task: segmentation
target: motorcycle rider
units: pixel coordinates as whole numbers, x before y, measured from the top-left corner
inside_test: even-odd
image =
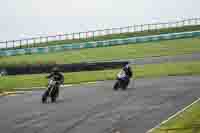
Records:
[[[57,81],[56,84],[55,88],[56,86],[56,92],[54,92],[58,95],[55,97],[58,97],[59,93],[59,89],[60,85],[64,83],[64,76],[63,75],[58,68],[59,67],[55,67],[51,70],[53,71],[45,78],[54,78],[55,81]]]
[[[126,62],[124,67],[122,69],[123,73],[124,71],[125,76],[125,80],[127,83],[125,84],[129,84],[130,80],[130,79],[132,76],[132,70],[129,64],[129,62]]]
[[[132,70],[129,64],[129,62],[126,62],[124,67],[122,69],[124,72],[126,76],[126,77],[130,79],[132,76]]]
[[[125,87],[127,85],[129,84],[130,80],[130,79],[132,76],[132,70],[130,66],[129,67],[129,62],[126,62],[122,69],[118,74],[117,79],[118,80],[124,83],[124,85],[126,85],[123,87],[121,88],[125,90],[127,88]],[[118,89],[117,84],[114,85],[114,86],[115,91],[116,90]]]

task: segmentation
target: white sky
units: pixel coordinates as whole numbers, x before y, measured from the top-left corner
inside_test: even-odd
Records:
[[[51,34],[73,32],[91,30],[96,29],[118,27],[122,26],[126,26],[136,24],[149,23],[163,21],[171,21],[185,18],[198,17],[200,16],[200,0],[122,0],[56,0],[0,0],[0,40],[13,39],[18,39],[26,37],[37,36],[43,34]]]

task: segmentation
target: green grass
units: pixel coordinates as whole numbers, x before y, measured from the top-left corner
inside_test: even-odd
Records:
[[[80,62],[95,61],[109,60],[120,59],[128,59],[139,58],[157,56],[170,56],[174,55],[187,54],[195,52],[200,52],[200,38],[191,38],[189,39],[184,39],[172,40],[164,41],[152,42],[136,44],[132,44],[120,46],[107,47],[99,48],[94,48],[77,50],[60,52],[43,54],[24,55],[16,56],[4,57],[0,57],[0,67],[7,66],[27,65],[30,64],[56,64],[54,63],[61,64],[76,63]]]
[[[85,39],[81,39],[67,40],[54,41],[50,41],[47,43],[39,43],[33,44],[28,46],[29,48],[32,47],[41,47],[53,45],[67,44],[78,43],[94,41],[98,41],[114,39],[126,38],[130,37],[141,36],[154,35],[170,33],[179,32],[193,31],[200,30],[200,25],[191,25],[193,26],[188,26],[173,28],[165,28],[157,30],[153,30],[138,32],[123,33],[119,34],[113,34],[101,36],[93,37]],[[28,45],[25,45],[21,47],[16,47],[19,48],[26,48],[27,46]],[[12,47],[11,49],[13,49]]]
[[[136,78],[153,77],[167,76],[180,75],[191,75],[195,74],[199,75],[200,73],[200,61],[193,61],[191,62],[171,63],[157,64],[153,64],[133,66],[132,67],[134,70],[135,76]],[[15,88],[26,88],[44,86],[47,84],[47,79],[45,79],[46,74],[37,74],[35,75],[26,75],[10,76],[0,77],[0,90],[3,91],[7,90],[11,91]],[[104,80],[112,80],[116,78],[116,75],[119,70],[120,69],[112,69],[114,70],[94,71],[88,71],[80,72],[66,73],[64,74],[65,78],[65,84],[72,84],[91,81]]]
[[[164,129],[181,128],[185,128],[192,127],[195,123],[199,123],[200,125],[200,102],[196,102],[198,103],[193,104],[190,108],[183,112],[166,123],[160,126],[162,127],[159,128]],[[186,130],[177,130],[169,132],[167,133],[194,133],[191,128]],[[157,129],[152,132],[153,133],[165,133],[167,132],[162,131],[158,129]],[[194,132],[196,133],[200,133],[200,130],[197,131],[199,132]]]

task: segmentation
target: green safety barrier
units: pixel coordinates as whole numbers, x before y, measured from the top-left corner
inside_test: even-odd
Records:
[[[192,31],[194,32],[189,32],[173,33],[157,35],[147,36],[140,37],[136,37],[121,39],[116,39],[103,41],[89,42],[73,44],[68,44],[52,46],[43,47],[29,48],[20,49],[14,50],[1,50],[0,52],[0,56],[5,56],[22,55],[26,54],[43,53],[54,52],[68,50],[76,49],[91,48],[102,47],[118,45],[135,44],[144,42],[157,41],[164,40],[168,40],[184,38],[188,38],[200,36],[200,31]]]

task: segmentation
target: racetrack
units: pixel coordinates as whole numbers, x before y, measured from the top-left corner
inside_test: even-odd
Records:
[[[0,128],[2,133],[111,133],[115,130],[121,131],[121,133],[144,133],[166,119],[170,116],[194,101],[200,96],[200,76],[184,76],[180,77],[166,77],[147,79],[140,79],[135,81],[135,85],[131,83],[127,91],[113,91],[112,88],[114,81],[97,82],[96,84],[77,85],[61,90],[58,102],[53,104],[41,104],[40,101],[42,91],[35,91],[32,93],[28,93],[21,95],[2,97],[0,99]]]

